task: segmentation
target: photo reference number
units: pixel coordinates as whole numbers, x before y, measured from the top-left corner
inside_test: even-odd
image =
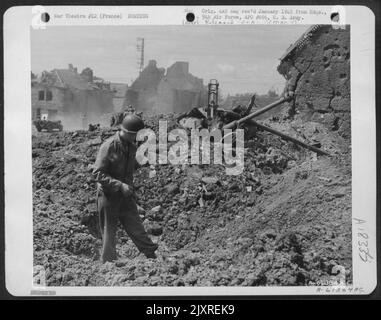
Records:
[[[162,306],[158,306],[155,304],[152,306],[147,307],[146,314],[149,315],[169,315],[175,318],[179,315],[181,310],[184,313],[189,313],[189,314],[197,317],[203,315],[230,315],[234,314],[234,305],[191,305],[189,310],[185,309],[181,309],[181,307]]]

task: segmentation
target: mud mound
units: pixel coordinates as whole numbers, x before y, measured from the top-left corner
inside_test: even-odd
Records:
[[[115,132],[111,130],[42,133],[33,136],[34,263],[45,267],[48,285],[191,286],[212,286],[232,285],[251,286],[274,285],[305,285],[310,282],[332,279],[334,265],[345,267],[347,280],[351,282],[351,201],[350,150],[342,142],[342,138],[319,123],[303,123],[298,121],[280,122],[268,120],[270,125],[309,142],[321,143],[335,157],[323,158],[265,132],[258,132],[256,137],[245,144],[245,170],[240,176],[227,176],[222,165],[194,165],[178,166],[162,165],[141,167],[136,173],[135,184],[140,204],[147,210],[143,218],[145,227],[159,245],[159,259],[155,261],[144,258],[120,228],[117,246],[119,260],[113,263],[100,264],[99,257],[101,242],[98,229],[95,198],[96,188],[90,174],[100,144]],[[169,120],[169,131],[175,124],[173,115],[145,118],[147,125],[157,132],[159,119]]]

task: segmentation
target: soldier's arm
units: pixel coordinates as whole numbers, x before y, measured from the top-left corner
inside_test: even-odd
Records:
[[[100,149],[98,153],[94,167],[93,174],[94,180],[102,185],[102,186],[115,192],[119,191],[121,188],[123,183],[119,180],[114,178],[108,173],[110,164],[109,157],[109,147],[107,144],[103,144]]]

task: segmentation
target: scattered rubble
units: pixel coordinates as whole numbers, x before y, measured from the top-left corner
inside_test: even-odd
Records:
[[[90,131],[34,133],[32,141],[33,174],[34,264],[44,267],[48,286],[298,286],[335,281],[337,270],[344,270],[347,284],[352,283],[351,176],[349,59],[349,29],[334,30],[329,26],[313,26],[283,56],[278,70],[288,81],[285,93],[294,92],[293,102],[278,115],[260,119],[261,123],[315,147],[324,149],[331,157],[321,156],[272,134],[258,127],[254,136],[245,142],[245,171],[238,176],[228,176],[223,165],[161,165],[143,166],[136,172],[135,185],[138,202],[145,210],[141,217],[154,242],[159,243],[158,260],[145,259],[120,227],[117,242],[118,261],[102,264],[99,260],[101,245],[96,206],[96,187],[90,173],[101,143],[115,133],[115,129],[97,127]],[[178,126],[175,114],[146,116],[145,124],[157,133],[159,120],[167,120],[169,132]],[[158,81],[164,76],[164,72],[152,63],[148,66],[153,69]],[[143,98],[157,95],[155,84]],[[132,98],[139,98],[130,91]]]
[[[317,140],[327,147],[334,157],[313,157],[314,153],[298,147],[266,132],[260,132],[245,145],[245,172],[238,176],[227,176],[221,165],[154,166],[155,175],[151,175],[152,169],[149,165],[141,168],[136,173],[136,189],[140,204],[146,211],[143,216],[144,224],[154,241],[159,244],[158,260],[145,259],[120,227],[117,247],[119,258],[115,263],[100,264],[99,257],[101,242],[98,227],[95,184],[90,173],[100,144],[116,131],[107,128],[91,131],[37,133],[33,136],[34,264],[45,267],[48,285],[109,286],[227,286],[304,285],[321,279],[330,279],[333,265],[343,266],[347,273],[347,281],[351,282],[351,176],[350,149],[343,144],[341,136],[328,130],[323,124],[297,120],[287,122],[272,122],[271,125],[309,141]],[[167,119],[175,127],[176,123],[174,115],[157,116],[146,119],[147,125],[157,132],[159,119]],[[291,128],[301,128],[300,132]]]

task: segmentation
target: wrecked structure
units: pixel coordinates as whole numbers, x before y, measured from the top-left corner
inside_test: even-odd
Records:
[[[288,133],[295,124],[302,129],[308,140],[318,139],[324,144],[340,151],[337,158],[319,157],[313,160],[308,150],[299,148],[265,132],[259,132],[253,140],[247,142],[244,172],[240,175],[225,175],[223,166],[207,165],[172,166],[168,165],[142,166],[136,173],[136,191],[139,202],[147,212],[142,217],[146,230],[159,245],[159,251],[166,258],[155,261],[143,258],[127,235],[119,230],[117,248],[120,260],[104,265],[98,262],[102,243],[97,221],[96,186],[89,174],[101,143],[115,133],[109,128],[103,128],[98,131],[57,132],[33,136],[32,141],[33,185],[34,263],[47,269],[46,286],[300,286],[319,281],[329,281],[334,275],[335,266],[344,266],[346,279],[350,285],[351,277],[351,161],[342,138],[319,123],[297,121],[272,123]],[[163,120],[162,115],[145,118],[146,125],[158,135],[158,121]],[[169,130],[178,126],[174,115],[165,115]]]
[[[205,102],[206,94],[206,89],[203,84],[203,80],[194,76],[189,73],[189,63],[180,61],[176,62],[166,70],[163,68],[158,68],[155,60],[150,60],[146,68],[143,69],[139,76],[127,90],[124,106],[132,105],[136,110],[155,113],[168,113],[173,112],[177,113],[185,111],[195,106],[201,106]]]
[[[148,64],[142,71],[139,76],[132,84],[127,90],[124,103],[125,106],[131,105],[136,109],[145,111],[148,110],[152,110],[155,106],[157,94],[157,88],[161,80],[164,76],[165,72],[165,68],[157,68],[156,61],[150,60]]]
[[[64,128],[72,129],[77,128],[87,128],[88,124],[94,122],[98,121],[100,116],[106,113],[113,111],[113,93],[110,88],[110,84],[93,75],[92,69],[86,68],[80,73],[70,63],[68,69],[54,69],[49,72],[46,71],[42,73],[41,77],[32,79],[32,120],[62,120]]]
[[[121,111],[123,108],[125,96],[128,86],[127,84],[123,83],[115,83],[111,82],[110,84],[110,88],[113,93],[114,93],[113,97],[113,101],[114,111]]]
[[[330,129],[337,132],[345,138],[350,138],[350,37],[349,26],[345,26],[345,29],[335,29],[329,25],[313,25],[292,45],[288,49],[282,57],[278,70],[287,80],[286,91],[293,91],[295,95],[294,99],[290,104],[290,114],[296,114],[304,120],[324,123]]]
[[[100,145],[116,132],[111,128],[97,128],[89,131],[57,132],[32,136],[33,185],[34,263],[46,268],[46,286],[303,286],[336,281],[337,269],[345,269],[342,280],[348,285],[352,285],[352,208],[351,151],[346,134],[350,127],[344,115],[350,116],[349,95],[349,52],[343,51],[350,34],[345,31],[321,26],[309,29],[282,57],[279,71],[288,79],[285,93],[289,106],[293,117],[275,117],[271,114],[256,124],[260,129],[245,142],[245,170],[239,175],[225,175],[225,167],[218,165],[197,165],[175,166],[166,165],[142,166],[137,170],[135,187],[137,198],[146,211],[141,217],[147,231],[159,245],[159,252],[164,258],[153,261],[144,259],[126,234],[120,233],[117,248],[120,260],[103,265],[98,262],[101,248],[101,237],[98,227],[97,203],[95,198],[96,186],[90,175]],[[335,157],[318,157],[309,148],[303,148],[259,127],[264,125],[325,150]],[[144,111],[143,117],[147,127],[159,134],[159,120],[168,121],[168,131],[178,127],[176,114],[149,115]],[[134,88],[144,88],[143,80],[147,80],[147,92],[141,95],[137,92],[136,98],[156,102],[159,83],[150,82],[142,75]],[[255,104],[251,100],[248,109],[234,109],[226,114],[239,113],[237,121]],[[158,77],[166,72],[151,63],[152,72]],[[347,108],[340,112],[335,105],[340,103]],[[334,126],[326,121],[331,116],[335,117]],[[348,70],[347,79],[339,75]],[[253,113],[260,111],[253,108]]]

